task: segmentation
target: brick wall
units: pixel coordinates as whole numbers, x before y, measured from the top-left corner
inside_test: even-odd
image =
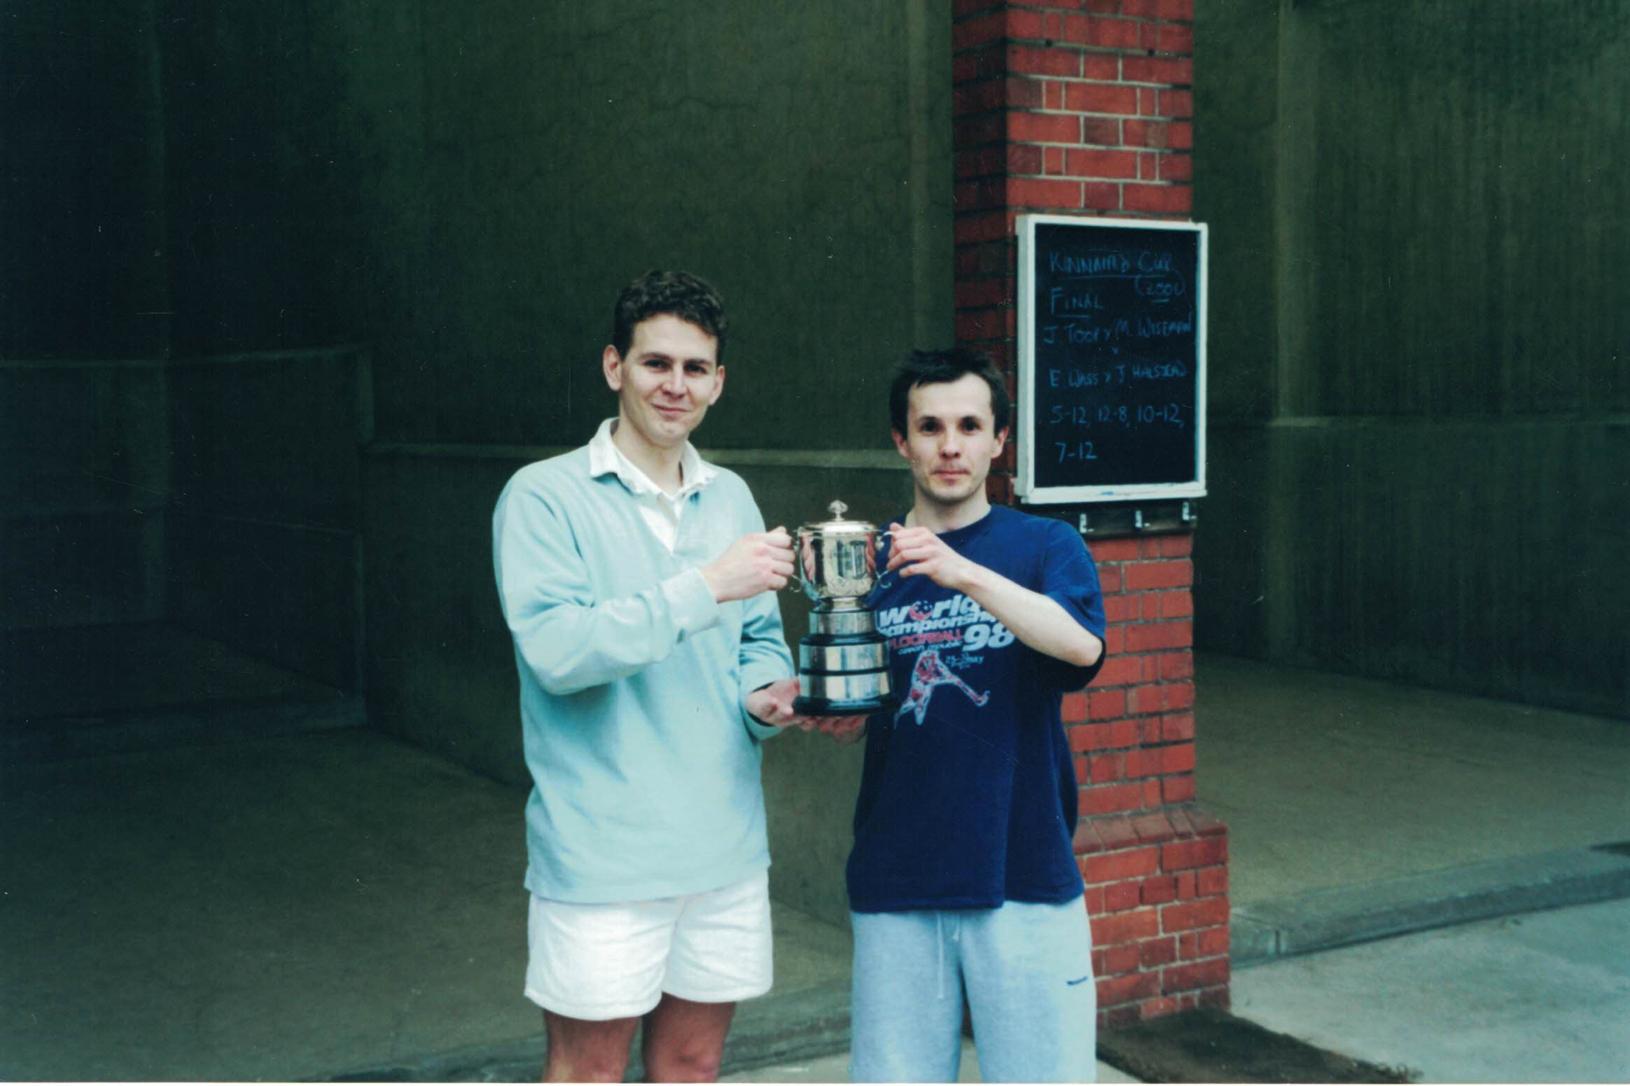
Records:
[[[1075,3],[957,0],[953,25],[957,334],[959,342],[984,348],[1012,374],[1015,360],[1016,214],[1028,211],[1121,217],[1186,217],[1191,208],[1192,0],[1079,0]],[[1066,699],[1065,711],[1081,789],[1081,816],[1075,839],[1093,921],[1101,1023],[1115,1025],[1202,1005],[1228,1005],[1227,827],[1196,807],[1190,533],[1110,538],[1090,542],[1105,589],[1108,661],[1091,689]],[[991,500],[1012,503],[1012,445],[990,480]]]
[[[1087,905],[1093,919],[1101,1017],[1109,1026],[1204,1005],[1227,1007],[1229,915],[1226,827],[1195,806],[1195,690],[1192,653],[1191,534],[1093,539],[1090,544],[1105,591],[1108,660],[1091,688],[1066,700],[1065,714],[1081,790],[1081,813],[1074,842],[1087,884]]]

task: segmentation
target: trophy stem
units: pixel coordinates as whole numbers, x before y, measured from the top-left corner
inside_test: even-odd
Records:
[[[863,608],[812,612],[810,633],[800,640],[800,695],[794,702],[794,710],[804,715],[829,716],[870,714],[898,703],[891,690],[886,640],[876,631],[873,613]]]

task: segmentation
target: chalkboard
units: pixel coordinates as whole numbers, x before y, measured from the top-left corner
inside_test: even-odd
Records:
[[[1017,220],[1019,259],[1017,494],[1022,501],[1036,504],[1195,497],[1204,495],[1206,229],[1205,224],[1021,214]]]

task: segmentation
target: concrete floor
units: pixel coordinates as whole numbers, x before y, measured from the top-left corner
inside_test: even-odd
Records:
[[[721,1082],[847,1082],[848,1052],[807,1060],[781,1064],[721,1076]],[[971,1040],[964,1040],[958,1082],[981,1082],[976,1051]],[[1097,1081],[1101,1083],[1127,1083],[1140,1081],[1100,1061],[1097,1071]]]
[[[68,757],[98,756],[124,751],[360,726],[366,720],[363,700],[171,623],[134,623],[0,632],[0,767]]]
[[[518,994],[524,943],[522,794],[366,730],[351,729],[75,757],[27,758],[0,754],[0,1079],[292,1079],[360,1073],[372,1077],[532,1077],[538,1054],[538,1013]],[[1199,782],[1203,800],[1230,823],[1235,901],[1250,903],[1515,854],[1630,839],[1630,724],[1205,657],[1199,662]],[[848,948],[843,931],[777,908],[778,993],[742,1009],[739,1030],[790,1042],[777,1067],[815,1067],[816,1051],[790,1051],[814,1009],[841,1023]],[[1365,1009],[1474,975],[1469,965],[1365,996]],[[1323,955],[1239,971],[1235,990],[1267,1008],[1256,977],[1290,975]],[[1568,977],[1565,954],[1525,950],[1528,969]],[[1423,1031],[1463,1003],[1459,995],[1414,1007]],[[1369,1060],[1392,1060],[1384,1051],[1356,1051],[1333,1033],[1328,1046]]]
[[[1202,654],[1197,659],[1197,786],[1200,803],[1230,826],[1230,891],[1236,907],[1337,886],[1351,886],[1484,861],[1630,840],[1630,722]]]
[[[1236,973],[1233,983],[1234,1013],[1270,1028],[1372,1063],[1413,1069],[1426,1082],[1630,1082],[1630,901],[1620,900],[1496,919],[1273,962]]]
[[[318,701],[333,697],[335,690],[169,622],[0,631],[0,722],[45,716],[60,721],[218,701],[244,702],[271,699]]]
[[[7,1079],[297,1079],[534,1032],[538,1020],[523,999],[496,999],[495,978],[507,978],[518,993],[515,965],[525,951],[519,794],[374,734],[352,730],[228,744],[214,744],[4,768],[0,786],[0,1077]]]
[[[359,1073],[368,1077],[461,1078],[478,1076],[483,1051],[498,1052],[511,1077],[532,1077],[541,1054],[539,1012],[519,994],[525,946],[524,848],[520,816],[525,795],[361,728],[36,763],[0,763],[0,1080],[295,1079]],[[741,1015],[761,1032],[793,1032],[774,1021],[811,992],[819,1003],[848,982],[848,933],[780,905],[776,908],[777,993]]]

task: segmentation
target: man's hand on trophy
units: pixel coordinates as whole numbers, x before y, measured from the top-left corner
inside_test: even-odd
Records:
[[[768,532],[748,534],[735,541],[718,559],[700,569],[717,602],[746,599],[765,591],[778,590],[786,585],[794,570],[792,540],[784,528],[778,527]]]
[[[794,727],[807,732],[818,732],[827,735],[840,744],[853,743],[864,735],[868,716],[803,716],[794,711],[794,700],[800,693],[799,680],[794,676],[762,686],[747,695],[746,704],[750,715],[764,724],[780,728]]]
[[[905,527],[896,522],[889,525],[890,547],[887,569],[898,572],[902,578],[926,574],[936,585],[955,590],[966,590],[979,567],[956,552],[935,533],[925,527]]]
[[[766,685],[748,693],[746,700],[747,709],[753,717],[764,724],[776,727],[796,726],[807,730],[808,720],[794,711],[793,704],[800,691],[799,682],[796,677],[790,677]]]

